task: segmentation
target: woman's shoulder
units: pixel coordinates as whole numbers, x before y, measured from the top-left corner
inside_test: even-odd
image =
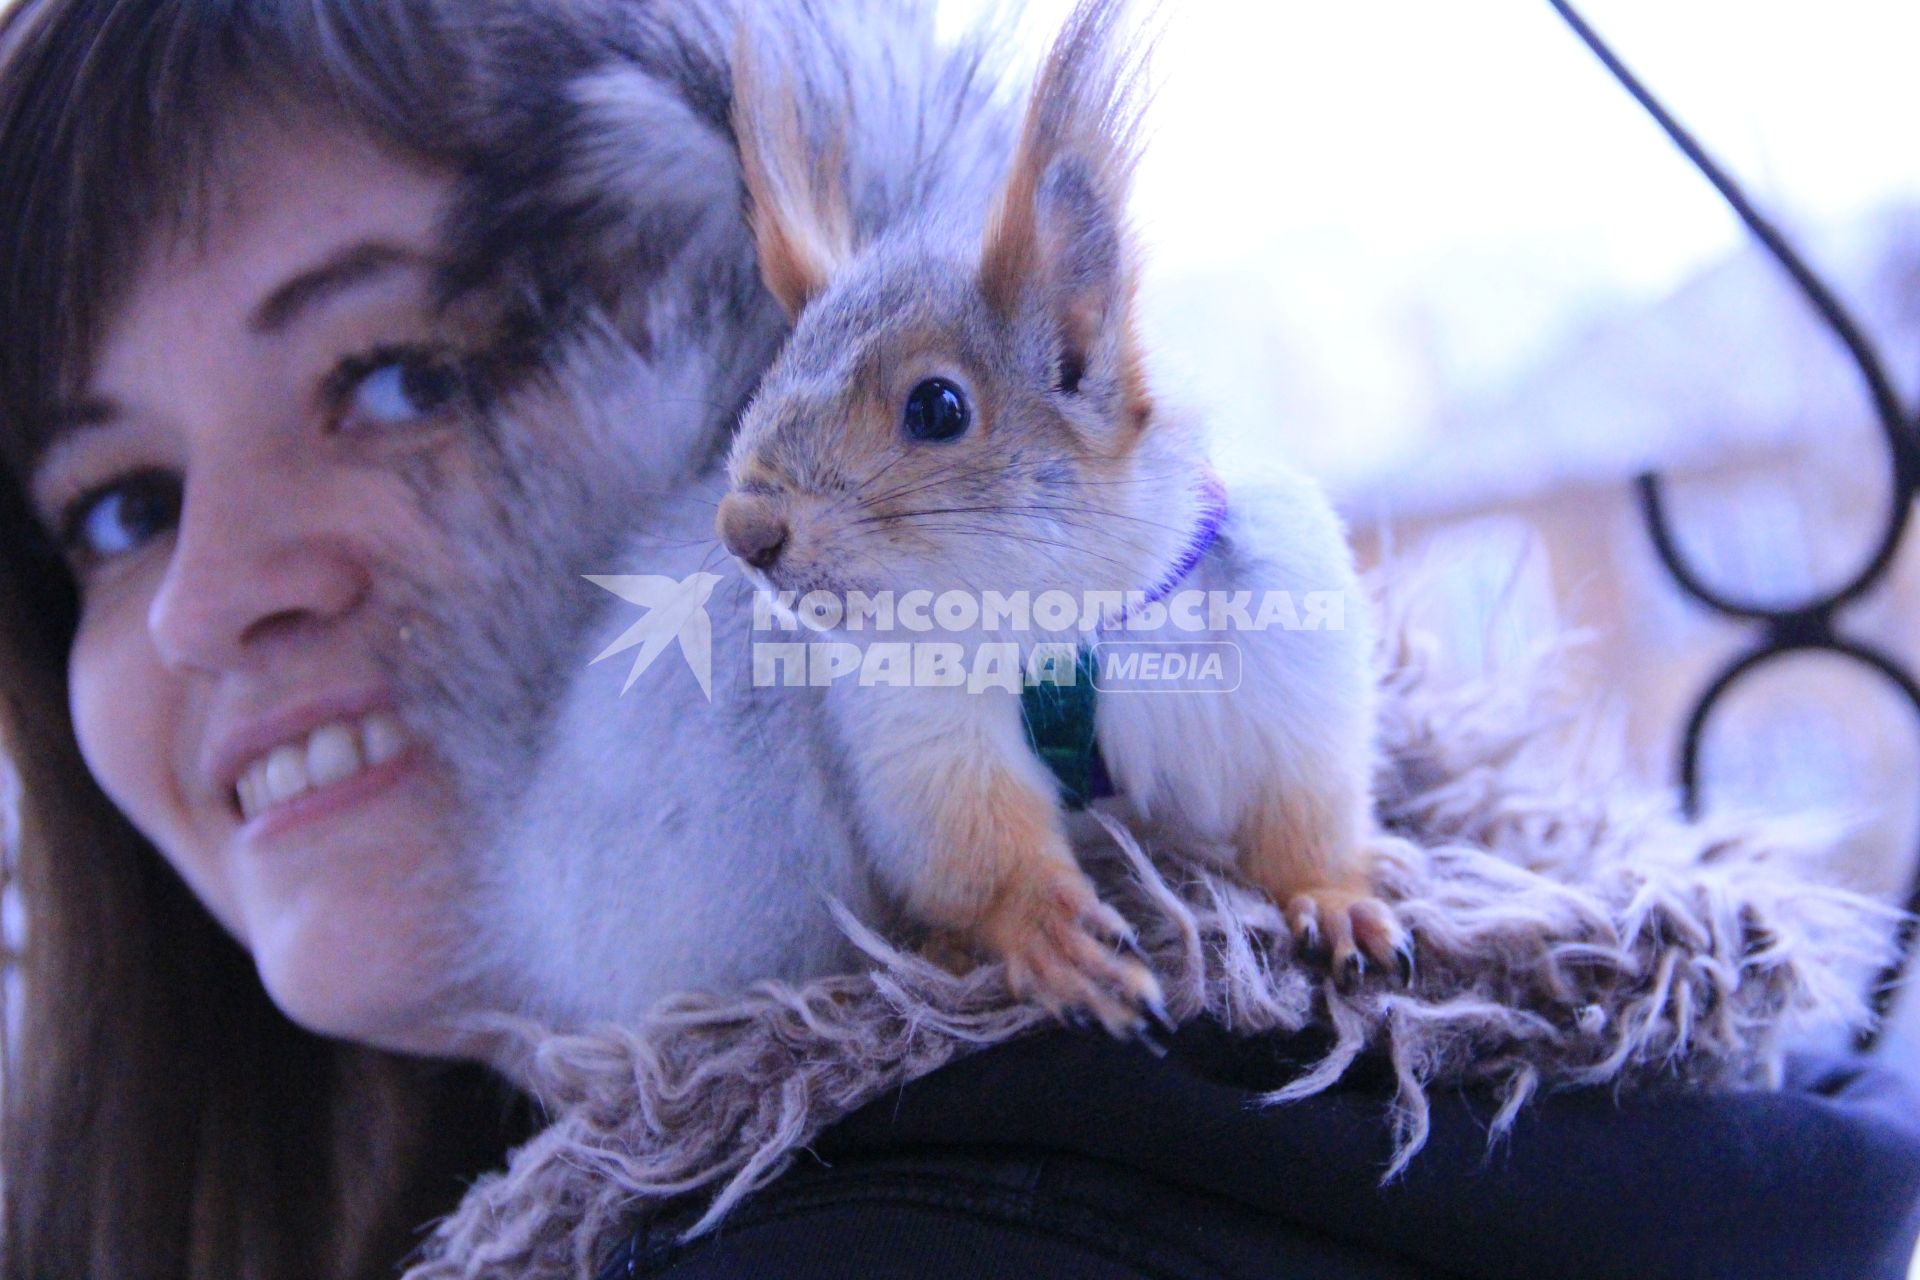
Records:
[[[821,1135],[786,1174],[702,1239],[679,1241],[698,1211],[652,1219],[611,1258],[604,1277],[779,1275],[783,1277],[1044,1275],[1049,1277],[1460,1276],[1904,1276],[1920,1221],[1920,1105],[1906,1080],[1852,1059],[1822,1063],[1779,1092],[1569,1090],[1541,1099],[1496,1148],[1486,1142],[1493,1104],[1466,1091],[1434,1095],[1429,1143],[1399,1180],[1380,1184],[1392,1147],[1387,1064],[1362,1062],[1341,1089],[1280,1107],[1259,1102],[1325,1048],[1311,1037],[1244,1039],[1201,1025],[1181,1030],[1160,1055],[1092,1033],[1049,1032],[966,1057],[862,1109]]]

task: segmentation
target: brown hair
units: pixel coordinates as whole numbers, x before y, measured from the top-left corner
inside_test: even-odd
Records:
[[[74,586],[28,512],[19,480],[56,407],[79,387],[103,320],[147,239],[162,225],[191,216],[222,122],[242,99],[312,105],[408,153],[470,172],[452,113],[470,104],[480,17],[462,0],[20,0],[0,18],[0,450],[13,467],[0,469],[0,745],[21,781],[16,875],[27,907],[23,1016],[5,1068],[4,1213],[0,1271],[5,1277],[304,1277],[389,1275],[425,1220],[452,1207],[464,1177],[497,1160],[524,1115],[484,1070],[409,1060],[307,1034],[272,1007],[248,959],[96,787],[80,758],[67,708],[66,659],[78,614]]]

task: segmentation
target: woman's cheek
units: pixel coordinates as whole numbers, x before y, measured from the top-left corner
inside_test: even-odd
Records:
[[[183,678],[160,665],[146,636],[144,609],[133,591],[95,592],[85,607],[69,658],[69,707],[80,751],[93,779],[127,819],[155,846],[211,912],[236,936],[242,936],[231,886],[220,866],[220,846],[209,829],[213,814],[195,814],[184,792],[180,768],[194,766],[180,757],[189,709]]]

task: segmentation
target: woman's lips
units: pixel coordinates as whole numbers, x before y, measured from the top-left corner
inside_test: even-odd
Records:
[[[375,711],[362,715],[323,722],[298,738],[263,752],[242,769],[235,785],[235,798],[242,818],[250,822],[309,796],[317,797],[398,760],[405,755],[410,744],[404,725],[389,711]]]
[[[338,781],[310,788],[284,800],[275,802],[248,819],[241,826],[238,837],[245,845],[276,841],[288,831],[342,813],[368,801],[417,773],[424,758],[421,752],[404,746],[399,755],[377,764],[366,764]]]

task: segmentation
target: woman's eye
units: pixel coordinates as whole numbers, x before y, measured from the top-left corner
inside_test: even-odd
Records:
[[[63,522],[62,541],[69,553],[84,561],[97,561],[135,551],[173,528],[179,519],[181,496],[178,480],[164,472],[134,474],[92,492],[73,503]]]
[[[460,370],[451,362],[422,352],[384,353],[358,361],[343,370],[345,386],[340,409],[343,420],[379,428],[402,427],[431,418],[445,410],[463,392],[465,384]]]
[[[904,428],[911,439],[926,441],[943,441],[958,437],[968,429],[970,417],[967,401],[959,387],[944,378],[931,378],[922,381],[909,393],[904,412]]]

